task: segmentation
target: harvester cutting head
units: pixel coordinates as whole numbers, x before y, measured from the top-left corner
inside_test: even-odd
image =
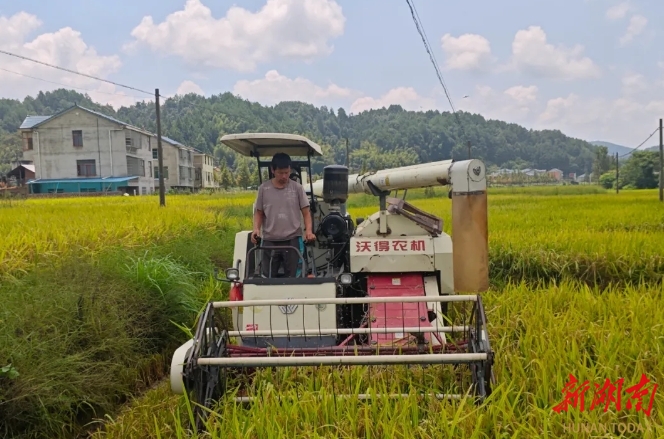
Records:
[[[485,166],[479,160],[444,161],[351,175],[346,167],[337,165],[324,167],[322,180],[311,182],[311,157],[322,155],[321,147],[297,134],[251,134],[225,135],[220,141],[239,153],[257,158],[259,170],[267,167],[271,177],[270,158],[279,151],[293,156],[291,178],[304,186],[308,192],[316,242],[285,247],[299,255],[297,277],[284,277],[280,271],[266,277],[260,267],[264,253],[276,250],[251,243],[251,230],[236,233],[233,266],[226,269],[226,281],[232,283],[228,300],[209,302],[200,316],[194,337],[177,350],[172,358],[171,385],[175,393],[187,393],[199,407],[198,418],[201,424],[213,403],[229,395],[236,401],[252,401],[252,387],[242,383],[242,372],[268,367],[383,366],[420,365],[423,378],[434,365],[436,383],[422,386],[436,398],[460,397],[469,391],[481,402],[491,393],[493,354],[489,341],[486,317],[480,293],[488,288],[488,253]],[[407,189],[446,185],[451,186],[453,236],[444,233],[441,219],[404,201]],[[350,193],[368,193],[378,197],[379,210],[367,218],[353,220],[345,208]],[[439,383],[441,365],[453,365],[457,373],[449,376],[451,383]],[[389,397],[402,396],[413,392],[394,382]],[[335,383],[320,383],[321,387],[340,397]],[[370,394],[357,390],[350,396],[367,398]],[[390,197],[393,191],[404,191],[404,198]],[[470,386],[461,384],[464,369]]]

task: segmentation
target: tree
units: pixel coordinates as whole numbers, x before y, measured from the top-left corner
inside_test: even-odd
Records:
[[[22,158],[22,142],[20,134],[16,133],[5,133],[0,128],[0,175],[11,171],[16,161]]]
[[[599,177],[599,182],[602,187],[606,189],[616,189],[616,176],[615,172],[606,172]],[[623,179],[624,181],[622,174],[620,174],[619,188],[622,188],[624,186]]]
[[[225,161],[221,165],[219,172],[214,175],[218,175],[218,180],[219,184],[222,188],[227,189],[235,185],[235,183],[232,174],[231,174]]]
[[[599,181],[600,176],[610,170],[611,164],[611,160],[608,154],[608,148],[605,146],[598,146],[595,152],[595,156],[593,162],[593,172],[592,170],[593,181]]]
[[[231,188],[229,187],[234,187],[236,183],[235,182],[232,174],[229,168],[226,168],[223,173],[222,176],[224,187],[226,189]]]
[[[247,162],[246,160],[240,160],[237,170],[237,174],[236,179],[237,185],[242,189],[246,189],[250,186],[252,179]]]
[[[658,187],[658,176],[655,172],[659,169],[659,153],[655,151],[634,151],[620,171],[621,179],[625,185],[638,189],[650,189]]]
[[[347,137],[352,159],[351,168],[355,173],[365,162],[368,169],[450,159],[454,148],[454,159],[467,158],[466,141],[471,141],[473,157],[500,168],[513,168],[509,163],[524,163],[526,167],[541,169],[559,168],[565,172],[581,174],[593,168],[598,148],[582,140],[570,138],[557,130],[530,130],[512,123],[486,119],[480,115],[460,112],[456,116],[449,112],[431,111],[423,112],[407,111],[397,105],[350,115],[341,107],[337,111],[301,102],[285,102],[269,107],[238,98],[230,92],[207,97],[191,94],[165,99],[162,104],[161,120],[162,134],[211,154],[220,162],[226,162],[230,170],[237,175],[240,155],[219,142],[220,136],[230,133],[259,132],[299,133],[307,136],[323,147],[324,157],[313,158],[313,174],[321,174],[325,164],[345,162]],[[76,103],[154,132],[156,128],[155,106],[142,102],[120,109],[98,105],[87,96],[70,90],[59,89],[22,100],[0,99],[0,130],[14,134],[27,114],[52,115]],[[371,145],[366,153],[357,153],[365,147],[364,141]],[[457,121],[457,116],[465,128],[462,132]],[[8,164],[7,153],[0,161]],[[599,159],[598,166],[602,171],[605,167]]]

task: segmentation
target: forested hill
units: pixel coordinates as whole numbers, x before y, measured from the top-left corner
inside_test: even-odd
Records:
[[[318,161],[317,172],[324,163],[344,163],[346,154],[345,138],[348,138],[351,152],[351,167],[355,172],[362,167],[369,169],[454,158],[466,159],[467,149],[461,129],[452,113],[435,111],[421,112],[404,111],[399,105],[350,116],[341,108],[337,110],[298,102],[285,102],[269,107],[243,100],[228,93],[206,97],[191,94],[161,101],[162,134],[204,151],[213,153],[219,159],[226,158],[228,166],[235,167],[235,156],[218,144],[219,136],[227,133],[263,131],[297,133],[305,135],[321,144],[326,152],[326,159]],[[594,146],[587,142],[565,136],[559,131],[532,131],[517,125],[494,120],[486,120],[482,116],[459,112],[458,116],[472,145],[472,156],[483,160],[489,166],[548,169],[558,168],[566,172],[584,173],[592,168]],[[156,131],[155,105],[141,103],[115,111],[112,107],[99,105],[77,92],[62,89],[27,98],[23,101],[2,99],[0,104],[0,163],[15,160],[15,132],[26,115],[43,115],[52,114],[76,103],[105,113],[140,127]]]

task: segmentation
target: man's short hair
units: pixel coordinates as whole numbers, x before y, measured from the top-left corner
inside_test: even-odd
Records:
[[[281,152],[274,155],[271,162],[271,166],[273,170],[280,169],[286,169],[290,167],[292,163],[289,155],[285,153]]]

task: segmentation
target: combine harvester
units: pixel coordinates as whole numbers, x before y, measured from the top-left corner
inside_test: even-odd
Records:
[[[472,384],[455,395],[437,393],[435,389],[427,389],[435,398],[458,397],[471,392],[481,403],[491,392],[493,355],[487,332],[487,323],[480,293],[488,288],[487,196],[484,164],[480,160],[443,161],[350,175],[347,167],[336,165],[325,166],[322,181],[311,182],[311,157],[322,156],[321,146],[299,135],[252,133],[222,136],[221,143],[243,155],[257,158],[260,170],[269,169],[271,157],[278,152],[288,153],[293,160],[291,178],[303,184],[309,196],[316,242],[293,249],[300,253],[301,263],[297,278],[262,277],[258,267],[263,249],[250,241],[251,230],[236,233],[233,266],[225,270],[227,282],[232,282],[229,301],[210,301],[200,316],[194,337],[175,351],[171,366],[171,388],[177,394],[187,393],[196,405],[197,423],[200,429],[209,409],[229,392],[231,377],[259,368],[341,366],[453,365],[457,372],[467,370]],[[441,219],[404,201],[408,189],[450,185],[453,236],[444,233]],[[353,220],[346,211],[347,196],[360,193],[375,195],[380,209],[365,219]],[[239,402],[252,402],[252,395],[234,397]],[[403,198],[389,197],[392,191],[403,191]],[[367,399],[372,395],[361,393],[357,397]],[[400,392],[388,397],[401,397]]]

